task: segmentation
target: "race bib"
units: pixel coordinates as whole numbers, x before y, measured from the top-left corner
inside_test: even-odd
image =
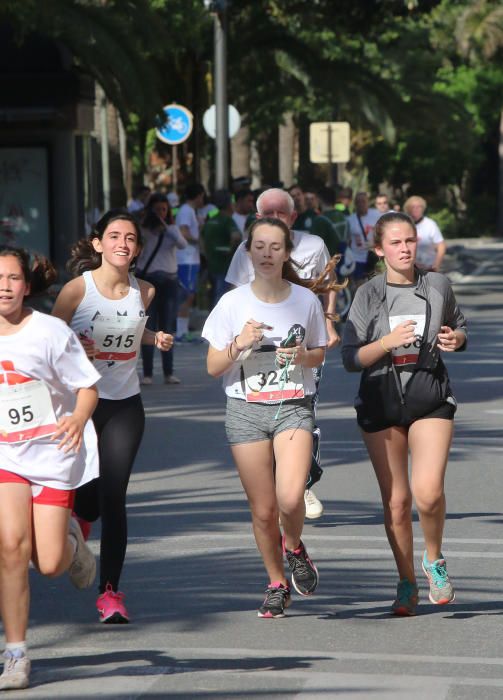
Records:
[[[390,330],[392,331],[400,324],[408,320],[416,321],[416,325],[414,329],[414,333],[416,337],[422,338],[424,333],[425,323],[426,318],[424,314],[413,314],[409,315],[395,315],[389,316]]]
[[[110,316],[111,317],[98,316],[93,321],[92,337],[98,348],[95,358],[101,360],[107,360],[124,361],[133,359],[137,356],[141,343],[142,337],[148,317]]]
[[[10,385],[6,383],[0,384],[0,443],[22,443],[38,438],[51,435],[56,431],[57,424],[48,387],[41,381],[34,380],[23,383]]]
[[[245,396],[247,402],[273,403],[304,398],[304,387],[303,368],[298,365],[292,365],[286,370],[282,368],[278,370],[275,366],[276,352],[254,352],[243,363],[245,382]]]

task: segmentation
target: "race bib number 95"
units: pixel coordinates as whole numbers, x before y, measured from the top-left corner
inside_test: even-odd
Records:
[[[42,381],[30,381],[25,383],[11,385],[5,384],[0,384],[0,443],[19,443],[54,434],[57,424],[48,387]]]
[[[243,362],[243,366],[245,381],[245,394],[247,402],[273,403],[304,398],[304,384],[302,366],[292,365],[287,370],[275,368],[275,352],[256,352]]]
[[[148,317],[111,316],[113,317],[98,317],[94,319],[92,336],[98,348],[98,352],[95,357],[99,360],[127,361],[136,357],[139,349],[146,322]]]

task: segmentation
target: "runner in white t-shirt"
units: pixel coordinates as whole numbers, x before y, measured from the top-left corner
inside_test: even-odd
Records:
[[[29,610],[29,591],[28,568],[31,560],[40,573],[53,577],[68,570],[72,583],[79,588],[91,586],[97,569],[94,556],[84,541],[78,523],[70,518],[76,487],[95,477],[98,469],[95,431],[89,420],[97,402],[96,384],[100,376],[88,360],[75,334],[62,322],[23,305],[27,295],[42,291],[55,280],[55,270],[46,259],[38,259],[32,272],[29,254],[22,250],[4,247],[0,251],[0,609],[6,641],[4,673],[0,676],[0,690],[26,688],[29,684],[30,663],[27,653],[26,638]]]
[[[318,582],[318,572],[308,555],[301,539],[305,514],[304,491],[310,467],[313,442],[312,433],[314,419],[312,397],[316,389],[312,369],[323,362],[327,340],[325,321],[316,293],[326,292],[337,285],[325,282],[330,269],[330,264],[317,281],[301,281],[289,259],[293,247],[288,226],[279,219],[266,217],[255,221],[250,230],[246,245],[256,274],[253,281],[224,294],[207,319],[202,334],[210,343],[207,360],[209,373],[216,377],[222,376],[227,399],[226,430],[234,459],[251,508],[255,539],[269,577],[265,600],[257,613],[261,618],[282,617],[290,601],[290,588],[284,573],[283,552],[291,569],[293,586],[302,595],[313,594]],[[280,544],[279,515],[284,529]]]
[[[354,203],[355,207],[355,212],[348,217],[348,226],[350,231],[351,249],[356,265],[352,276],[356,283],[358,285],[365,281],[373,270],[373,265],[369,260],[369,251],[373,249],[374,229],[376,224],[381,215],[377,209],[369,208],[369,200],[367,192],[359,192],[355,197]]]
[[[302,231],[291,230],[292,248],[291,259],[296,265],[296,272],[302,279],[310,279],[318,277],[322,273],[330,258],[328,250],[321,237]],[[257,200],[257,218],[273,216],[278,218],[291,228],[295,224],[296,214],[293,200],[289,193],[278,188],[270,188],[262,193]],[[232,260],[225,281],[237,286],[252,281],[255,274],[244,241],[237,249]],[[327,313],[326,322],[328,337],[327,349],[332,349],[341,341],[334,327],[333,319],[336,311],[336,294],[332,291],[324,297],[325,309]],[[310,477],[305,493],[306,517],[310,519],[319,518],[323,512],[323,505],[311,487],[313,482]],[[315,446],[312,465],[319,468],[319,448],[320,430],[316,426],[314,430]],[[321,378],[322,367],[312,370],[316,374],[318,385]],[[314,401],[316,405],[317,393]]]
[[[97,606],[100,621],[106,623],[127,623],[129,618],[124,602],[124,595],[118,588],[127,546],[126,493],[134,461],[142,438],[145,418],[136,368],[140,344],[151,344],[166,352],[173,346],[173,336],[162,331],[155,332],[146,328],[146,311],[155,293],[154,286],[143,280],[136,280],[129,269],[141,251],[141,235],[136,219],[120,210],[111,210],[99,221],[88,239],[81,241],[73,247],[69,268],[74,274],[82,273],[63,287],[55,303],[53,314],[63,319],[79,334],[88,354],[93,360],[102,377],[98,384],[99,400],[93,419],[98,435],[100,462],[99,477],[77,490],[75,511],[85,532],[89,533],[91,523],[101,516],[100,580]]]

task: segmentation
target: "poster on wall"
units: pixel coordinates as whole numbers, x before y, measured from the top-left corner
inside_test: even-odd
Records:
[[[23,247],[48,256],[50,252],[49,245],[49,221],[48,152],[46,147],[0,147],[0,244]]]

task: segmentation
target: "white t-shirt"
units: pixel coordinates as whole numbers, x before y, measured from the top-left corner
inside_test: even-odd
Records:
[[[217,350],[223,350],[241,331],[246,322],[251,318],[271,326],[273,330],[264,330],[264,337],[260,344],[262,348],[270,346],[272,351],[293,332],[307,349],[327,346],[326,324],[321,305],[318,299],[309,289],[291,283],[291,292],[287,299],[277,304],[267,303],[258,299],[253,292],[250,284],[245,284],[223,295],[208,317],[201,335]],[[242,362],[234,362],[230,369],[223,375],[223,386],[227,396],[245,400],[245,394],[242,367]],[[315,394],[315,385],[312,370],[303,368],[304,394],[309,395]],[[270,370],[274,369],[273,359]]]
[[[188,204],[183,204],[178,211],[176,218],[176,224],[179,228],[182,226],[187,226],[189,230],[191,238],[199,240],[200,231],[199,230],[199,225],[195,210]],[[177,258],[178,264],[193,265],[199,265],[200,261],[199,244],[189,243],[186,248],[177,251]]]
[[[315,278],[322,273],[331,257],[323,240],[318,236],[302,231],[291,230],[293,249],[291,253],[291,259],[301,267],[295,269],[300,278],[305,279]],[[243,241],[236,250],[229,266],[225,280],[230,284],[237,286],[253,281],[255,277],[253,266]]]
[[[93,364],[101,375],[98,388],[100,398],[115,400],[120,400],[140,393],[139,379],[137,373],[137,359],[146,320],[145,311],[138,282],[133,275],[129,275],[130,288],[128,294],[122,299],[114,300],[104,297],[97,288],[91,271],[85,271],[83,275],[85,286],[85,293],[70,322],[70,327],[77,333],[93,338],[101,349]]]
[[[91,387],[97,383],[100,376],[87,357],[76,335],[62,320],[33,310],[31,317],[17,333],[0,337],[0,467],[40,485],[63,490],[73,489],[97,477],[99,472],[96,434],[91,420],[86,424],[83,444],[78,453],[57,449],[58,442],[52,442],[50,437],[59,419],[73,412],[76,401],[75,393],[78,389]],[[45,418],[35,427],[37,414]],[[27,435],[33,436],[25,441]]]
[[[232,213],[232,217],[237,226],[243,235],[245,229],[246,222],[248,218],[248,215],[244,214],[241,214],[237,212]]]
[[[374,229],[378,219],[383,215],[379,211],[373,208],[369,208],[366,214],[359,217],[362,225],[361,227],[356,213],[351,214],[347,219],[350,231],[351,241],[351,248],[355,261],[359,263],[366,263],[368,256],[368,248],[373,245],[374,235]],[[365,236],[362,230],[362,226],[365,233]]]
[[[416,226],[418,237],[418,243],[416,255],[416,262],[419,267],[427,268],[431,268],[435,262],[436,256],[435,246],[444,241],[443,237],[438,226],[435,221],[428,217],[424,217]]]

